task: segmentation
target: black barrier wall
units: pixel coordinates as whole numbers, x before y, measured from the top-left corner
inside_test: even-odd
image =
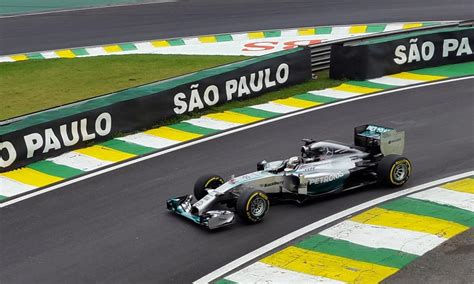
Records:
[[[24,120],[0,127],[0,172],[8,171],[24,165],[82,147],[92,142],[104,141],[118,134],[139,130],[152,126],[165,119],[183,114],[205,109],[209,107],[236,100],[243,100],[285,87],[295,85],[311,79],[310,48],[297,48],[297,49],[281,52],[245,61],[214,68],[168,80],[121,91],[105,96],[27,117]]]
[[[341,79],[364,80],[401,72],[406,71],[443,65],[465,62],[474,60],[474,28],[452,28],[435,31],[428,31],[365,41],[352,45],[333,45],[331,51],[330,77],[334,79]]]

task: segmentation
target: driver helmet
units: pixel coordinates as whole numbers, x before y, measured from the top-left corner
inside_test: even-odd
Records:
[[[287,163],[287,167],[290,169],[295,169],[297,165],[299,165],[301,162],[300,157],[296,156],[289,158]]]

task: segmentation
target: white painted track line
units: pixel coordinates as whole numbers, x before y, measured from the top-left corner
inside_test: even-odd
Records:
[[[102,169],[96,171],[61,183],[59,184],[36,191],[0,204],[0,208],[6,207],[10,205],[33,197],[72,184],[125,167],[175,151],[198,144],[202,143],[238,132],[292,117],[304,114],[322,109],[329,108],[339,105],[355,101],[408,90],[452,82],[474,79],[474,76],[466,76],[468,77],[455,78],[439,81],[431,82],[424,84],[403,87],[371,94],[358,96],[329,104],[322,105],[312,108],[305,109],[262,121],[236,128],[210,136],[203,137],[203,138],[185,143],[145,156],[134,159]]]
[[[197,280],[192,283],[199,284],[207,283],[219,278],[245,264],[295,239],[340,219],[345,218],[358,212],[369,208],[384,202],[400,197],[445,183],[470,176],[474,174],[474,170],[464,173],[440,179],[393,193],[375,199],[361,204],[345,210],[320,220],[284,236],[258,249],[243,256],[220,268]]]

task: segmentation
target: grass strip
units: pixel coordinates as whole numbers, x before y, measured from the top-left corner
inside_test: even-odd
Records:
[[[123,55],[119,56],[104,56],[68,59],[30,60],[22,62],[2,63],[0,70],[0,99],[2,106],[0,113],[0,120],[94,97],[118,90],[140,85],[150,82],[177,76],[245,59],[241,56],[197,56],[175,55]],[[77,55],[82,55],[82,49],[72,50]]]

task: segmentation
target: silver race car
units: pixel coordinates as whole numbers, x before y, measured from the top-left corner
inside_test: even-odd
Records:
[[[257,164],[257,171],[237,177],[232,177],[227,181],[217,175],[206,175],[199,178],[196,182],[194,188],[194,197],[198,200],[194,202],[192,194],[169,199],[166,203],[169,210],[208,228],[213,229],[232,224],[235,218],[235,213],[245,221],[251,223],[258,223],[263,219],[269,208],[271,200],[293,200],[299,203],[318,196],[346,191],[377,183],[394,187],[401,186],[408,180],[412,169],[411,162],[402,155],[404,149],[405,133],[399,132],[394,129],[375,125],[363,125],[354,128],[354,145],[348,145],[338,142],[328,140],[324,141],[317,141],[310,139],[303,139],[304,144],[301,150],[301,156],[297,156],[284,160],[269,162],[263,161]]]

